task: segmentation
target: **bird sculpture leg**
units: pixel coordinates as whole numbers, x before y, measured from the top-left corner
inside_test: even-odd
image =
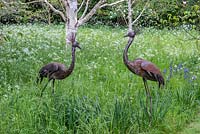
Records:
[[[39,82],[39,77],[38,75],[36,82],[37,85]]]
[[[52,90],[52,94],[54,94],[54,87],[55,79],[53,79],[52,83],[53,85]]]
[[[43,77],[41,77],[40,81],[40,85],[42,83],[43,79]]]
[[[150,119],[152,116],[152,99],[150,91],[147,84],[147,81],[144,77],[143,80],[146,92],[147,97],[146,100],[147,113],[148,111],[148,96],[150,100]],[[150,120],[151,122],[151,119]]]
[[[49,79],[48,81],[42,90],[41,94],[41,98],[42,96],[44,91],[48,84],[52,79]]]
[[[40,83],[40,85],[43,79],[43,77],[38,76],[36,82],[37,84]],[[40,81],[40,82],[39,83],[39,81]]]

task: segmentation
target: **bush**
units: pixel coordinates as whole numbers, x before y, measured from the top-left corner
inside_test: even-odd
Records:
[[[154,26],[152,27],[162,28],[166,27],[170,28],[182,25],[191,25],[193,28],[200,29],[198,25],[200,22],[200,1],[194,0],[189,1],[185,4],[176,0],[151,0],[148,7],[139,20],[136,25],[138,26],[147,27]],[[11,4],[9,8],[2,3],[0,5],[2,8],[0,14],[1,18],[0,23],[20,23],[35,22],[56,23],[63,22],[60,16],[52,12],[49,8],[45,7],[45,3],[22,4],[16,2]],[[89,22],[91,24],[105,24],[114,26],[117,25],[127,25],[126,17],[128,12],[127,9],[127,3],[124,2],[119,5],[112,7],[106,7],[99,10],[97,12]],[[136,1],[133,7],[133,20],[139,15],[143,8],[146,2],[147,1]],[[54,0],[50,0],[53,6],[62,11],[63,10],[58,2]],[[93,1],[90,3],[89,10],[97,3]],[[84,8],[82,8],[77,16],[81,16],[81,13],[84,12]],[[26,0],[25,3],[30,1]],[[78,3],[82,3],[79,0]]]

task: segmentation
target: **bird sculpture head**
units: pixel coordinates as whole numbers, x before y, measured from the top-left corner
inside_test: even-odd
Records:
[[[136,32],[135,32],[131,30],[132,31],[130,31],[123,37],[127,37],[134,38],[136,34]]]
[[[82,48],[80,47],[78,42],[76,41],[75,40],[72,44],[72,47],[76,48],[77,46],[80,50]]]

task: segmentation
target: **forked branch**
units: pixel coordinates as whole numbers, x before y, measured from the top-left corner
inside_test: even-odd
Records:
[[[79,18],[82,19],[84,17],[87,12],[89,5],[89,1],[91,0],[87,0],[85,7],[85,9],[81,17]]]
[[[143,9],[137,17],[132,23],[133,26],[139,19],[143,13],[146,9],[148,5],[149,0],[148,0],[143,8]]]
[[[79,18],[78,24],[79,26],[88,21],[96,12],[105,1],[104,0],[100,0],[90,11],[90,12],[80,19]]]
[[[106,0],[99,0],[99,2],[97,2],[95,6],[86,14],[86,12],[84,12],[84,13],[81,17],[78,22],[80,22],[78,24],[79,26],[86,22],[95,14],[97,10],[107,6],[113,6],[123,2],[127,0],[119,0],[115,2],[111,3],[106,3]],[[87,11],[87,8],[89,7],[85,8],[85,11]]]
[[[83,6],[85,2],[85,0],[83,0],[79,7],[78,12],[80,11]]]
[[[108,6],[113,6],[123,2],[127,0],[121,0],[111,3],[106,3],[100,6],[100,8],[102,8]]]
[[[139,19],[142,15],[146,9],[148,5],[149,1],[150,0],[148,0],[143,8],[143,9],[133,22],[132,21],[132,6],[134,2],[135,4],[135,0],[132,2],[130,1],[132,0],[128,0],[128,20],[129,24],[128,22],[129,31],[133,30],[132,29],[132,25],[134,25]]]
[[[65,22],[66,20],[66,16],[63,14],[64,13],[58,10],[50,3],[46,0],[43,1],[49,6],[51,10],[54,10],[52,11],[60,15]]]

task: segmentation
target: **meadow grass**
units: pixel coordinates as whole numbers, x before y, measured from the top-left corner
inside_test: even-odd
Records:
[[[156,64],[162,71],[166,81],[166,85],[164,89],[158,90],[157,83],[148,81],[153,97],[153,115],[152,124],[150,125],[146,108],[146,97],[143,83],[141,78],[131,73],[125,66],[122,59],[123,50],[126,44],[128,39],[122,37],[127,31],[123,28],[113,28],[105,26],[86,27],[81,27],[78,31],[77,38],[82,48],[76,52],[76,62],[73,74],[69,77],[62,81],[56,81],[55,86],[55,94],[51,95],[51,84],[49,84],[42,97],[40,97],[41,90],[47,80],[41,85],[36,85],[35,81],[39,70],[42,66],[53,61],[64,63],[68,67],[71,61],[71,46],[65,46],[65,30],[63,25],[4,25],[3,31],[4,40],[1,40],[0,51],[0,59],[1,63],[0,76],[0,134],[32,133],[65,134],[63,133],[94,134],[110,134],[125,133],[129,134],[138,133],[144,133],[161,134],[176,133],[195,117],[199,105],[200,95],[200,71],[200,57],[199,42],[193,39],[186,33],[182,30],[158,30],[151,28],[147,28],[135,37],[134,43],[129,50],[129,59],[133,59],[139,57],[149,60]],[[189,31],[194,35],[198,35],[197,31]]]

